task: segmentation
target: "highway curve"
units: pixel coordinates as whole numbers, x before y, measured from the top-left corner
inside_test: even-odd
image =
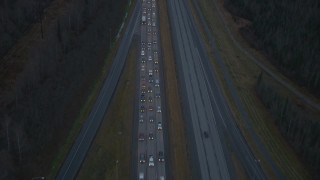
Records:
[[[172,36],[174,40],[174,47],[178,68],[178,75],[180,80],[181,90],[183,101],[183,107],[187,124],[187,127],[193,163],[195,179],[236,179],[231,161],[228,155],[229,151],[226,145],[226,140],[230,141],[231,147],[236,153],[248,175],[252,179],[267,179],[259,164],[256,160],[235,122],[226,100],[221,91],[220,84],[216,78],[212,67],[200,36],[190,12],[186,4],[188,1],[178,0],[168,0],[170,18],[172,30]]]

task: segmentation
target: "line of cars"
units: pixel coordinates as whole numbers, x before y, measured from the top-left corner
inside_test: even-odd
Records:
[[[150,179],[158,179],[165,180],[165,156],[163,140],[163,130],[160,89],[159,59],[158,52],[159,48],[157,43],[158,37],[158,29],[156,21],[156,0],[142,0],[141,36],[141,50],[139,73],[140,73],[139,104],[139,112],[138,141],[138,160],[137,167],[139,180]]]

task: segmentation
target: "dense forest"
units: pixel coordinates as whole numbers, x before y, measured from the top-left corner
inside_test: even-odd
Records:
[[[263,103],[270,112],[274,118],[274,122],[277,126],[282,134],[287,140],[287,141],[299,155],[302,161],[306,162],[312,170],[314,175],[315,179],[320,179],[320,123],[315,114],[297,105],[291,100],[286,97],[282,96],[274,87],[265,80],[261,73],[258,80],[256,89],[259,96]]]
[[[46,7],[54,0],[31,0],[25,1],[27,0],[0,0],[0,41],[1,39],[0,48],[0,57],[2,57],[14,44],[24,33],[31,23],[40,21],[41,15]]]
[[[79,114],[80,109],[91,89],[102,69],[109,45],[109,37],[115,36],[120,26],[128,0],[121,1],[111,0],[68,0],[68,9],[60,14],[55,24],[50,27],[43,40],[35,47],[30,48],[29,57],[19,57],[28,59],[27,64],[13,81],[14,87],[5,86],[1,81],[0,88],[0,179],[30,179],[34,176],[46,175],[51,167],[51,164],[43,164],[44,159],[50,162],[61,146],[65,141],[75,119]],[[0,25],[1,53],[5,53],[23,33],[29,24],[35,21],[39,2],[44,2],[39,9],[43,8],[51,1],[39,0],[5,0],[0,2]]]
[[[269,57],[268,59],[284,74],[295,81],[302,86],[306,87],[311,92],[317,96],[320,96],[320,0],[225,0],[224,6],[234,15],[247,19],[251,22],[248,26],[241,28],[242,35],[256,48],[263,51]]]

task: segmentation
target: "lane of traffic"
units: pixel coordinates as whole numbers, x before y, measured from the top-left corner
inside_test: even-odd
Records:
[[[164,148],[164,143],[162,125],[162,109],[161,111],[162,104],[160,96],[161,91],[160,82],[160,74],[159,61],[160,59],[158,54],[159,48],[157,41],[158,41],[158,26],[156,25],[157,13],[156,4],[155,0],[143,0],[142,3],[141,32],[141,55],[139,63],[141,64],[141,69],[139,69],[140,77],[139,87],[140,85],[139,95],[140,99],[139,104],[139,116],[138,139],[139,139],[138,146],[138,150],[139,162],[137,163],[138,179],[156,179],[160,178],[164,179],[165,175]]]
[[[182,71],[186,86],[186,92],[188,99],[192,117],[193,129],[194,134],[197,145],[198,158],[200,166],[201,175],[203,179],[228,179],[229,176],[226,163],[224,159],[223,151],[221,151],[221,144],[218,137],[218,133],[214,125],[211,124],[209,120],[212,118],[212,106],[208,100],[209,98],[206,85],[202,83],[203,81],[203,73],[197,65],[200,60],[198,59],[195,51],[196,47],[193,42],[192,34],[189,29],[190,29],[186,14],[182,7],[181,2],[175,0],[172,5],[176,13],[176,18],[171,16],[175,21],[176,30],[180,31],[175,34],[180,34],[181,38],[178,37],[177,43],[179,48],[179,54],[181,57],[181,61]],[[212,136],[208,138],[216,138],[211,141],[205,140],[207,139],[202,137],[205,132],[209,131],[208,127],[210,127]]]

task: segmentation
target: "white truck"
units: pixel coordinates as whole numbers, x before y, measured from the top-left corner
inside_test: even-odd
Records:
[[[146,22],[146,16],[144,14],[142,17],[142,24],[145,24]]]

